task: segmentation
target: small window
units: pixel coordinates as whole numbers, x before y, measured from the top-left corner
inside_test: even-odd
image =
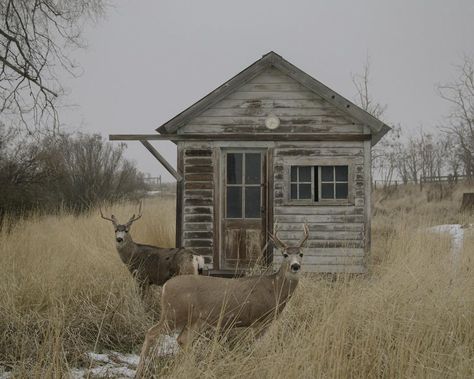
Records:
[[[321,199],[348,199],[348,166],[321,166]]]
[[[339,165],[335,166],[291,166],[290,179],[290,200],[310,200],[317,202],[324,200],[347,200],[349,195],[349,169],[347,165]]]
[[[313,166],[291,166],[291,199],[297,200],[312,199],[313,185]]]

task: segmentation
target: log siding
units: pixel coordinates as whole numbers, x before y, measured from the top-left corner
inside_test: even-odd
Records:
[[[209,266],[212,267],[213,243],[214,227],[213,229],[214,217],[214,191],[213,170],[214,166],[213,153],[212,149],[204,147],[188,148],[180,144],[179,150],[182,150],[183,171],[184,177],[182,185],[182,205],[183,209],[182,242],[182,246],[191,248],[205,257]]]

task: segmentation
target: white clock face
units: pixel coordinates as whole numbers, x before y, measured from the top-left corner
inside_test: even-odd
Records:
[[[278,117],[274,115],[269,115],[265,120],[265,124],[268,129],[273,130],[279,127],[280,123],[280,121]]]

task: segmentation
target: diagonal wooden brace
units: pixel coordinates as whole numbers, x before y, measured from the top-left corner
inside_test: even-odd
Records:
[[[140,140],[140,141],[145,148],[157,159],[178,182],[182,181],[183,179],[182,175],[175,170],[158,151],[146,140]]]

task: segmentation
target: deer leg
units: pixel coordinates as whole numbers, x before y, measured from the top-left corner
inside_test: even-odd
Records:
[[[199,321],[193,323],[189,323],[184,326],[177,339],[177,342],[184,351],[187,347],[191,346],[194,339],[196,333],[201,329],[202,325]]]
[[[143,377],[148,365],[150,362],[150,352],[156,345],[157,340],[160,335],[167,329],[165,321],[160,321],[159,323],[150,328],[146,334],[144,343],[141,350],[139,362],[135,376],[136,379]]]

